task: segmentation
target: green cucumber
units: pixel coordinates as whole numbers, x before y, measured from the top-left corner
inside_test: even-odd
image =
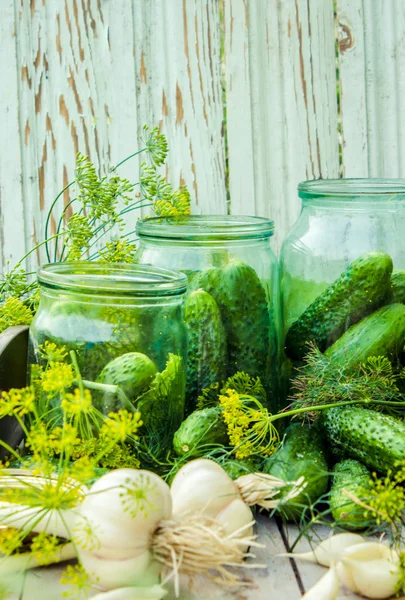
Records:
[[[155,364],[144,354],[137,352],[130,352],[122,355],[108,363],[103,369],[96,380],[97,383],[110,384],[119,386],[126,395],[128,399],[133,403],[135,399],[147,390],[157,372]],[[105,392],[97,390],[93,392],[93,403],[103,414],[107,415],[111,412],[125,408],[117,394],[112,392]]]
[[[233,480],[235,480],[242,476],[252,473],[260,472],[260,465],[263,459],[252,456],[244,459],[227,459],[223,461],[218,461],[220,465]]]
[[[363,255],[349,265],[345,271],[314,301],[292,325],[288,330],[285,343],[287,356],[295,360],[301,360],[308,351],[308,343],[312,342],[323,352],[337,340],[349,326],[355,323],[374,310],[385,298],[389,287],[393,264],[390,256],[382,252],[371,252]]]
[[[293,423],[287,428],[283,442],[270,458],[266,460],[263,467],[263,472],[290,482],[297,480],[303,476],[307,485],[299,495],[280,506],[279,513],[289,520],[298,520],[308,507],[313,505],[327,490],[328,484],[328,467],[320,433],[315,427]],[[290,490],[288,488],[276,497],[281,499]]]
[[[213,297],[202,289],[190,293],[185,303],[184,320],[187,330],[187,384],[186,388],[187,394],[187,409],[190,413],[195,407],[196,401],[203,388],[207,388],[212,384],[224,380],[226,376],[226,336],[219,309]]]
[[[191,457],[202,455],[206,449],[206,446],[215,445],[225,445],[229,444],[227,429],[222,417],[222,409],[219,407],[212,407],[194,411],[184,420],[174,435],[173,442],[173,448],[176,454],[181,457],[187,455]]]
[[[405,424],[391,416],[357,406],[345,406],[328,409],[321,414],[321,423],[332,447],[338,453],[358,460],[368,467],[384,474],[396,468],[398,463],[404,459],[405,453]]]
[[[332,482],[329,499],[329,503],[333,519],[341,526],[349,530],[363,529],[367,526],[368,522],[364,515],[364,508],[349,498],[344,492],[346,491],[353,494],[360,499],[365,497],[370,486],[370,472],[364,465],[356,460],[351,459],[347,459],[335,464],[332,473]]]
[[[385,356],[394,362],[403,350],[405,342],[405,306],[401,304],[393,304],[381,308],[350,328],[325,352],[325,356],[334,364],[343,365],[347,371],[363,363],[371,356]]]
[[[389,292],[389,303],[401,303],[405,304],[405,271],[395,271],[392,273]]]
[[[247,264],[241,261],[232,259],[222,268],[213,267],[200,272],[198,276],[193,281],[193,286],[198,286],[213,296],[220,310],[227,337],[228,365],[227,377],[239,371],[243,371],[254,377],[260,376],[263,381],[267,380],[267,367],[269,358],[270,342],[270,319],[268,303],[265,290],[255,270]]]

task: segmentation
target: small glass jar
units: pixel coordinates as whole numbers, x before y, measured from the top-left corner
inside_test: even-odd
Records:
[[[391,256],[394,271],[405,269],[405,180],[391,179],[334,179],[326,180],[307,181],[299,184],[298,191],[302,204],[300,216],[283,243],[280,259],[280,275],[284,333],[288,332],[291,327],[326,288],[336,280],[354,260],[370,252],[382,252]],[[346,329],[353,323],[348,319]]]
[[[237,216],[192,216],[188,217],[161,217],[146,219],[137,223],[137,232],[140,239],[138,255],[138,263],[178,269],[187,274],[189,279],[189,291],[185,306],[185,319],[188,331],[187,405],[189,411],[193,410],[201,390],[217,383],[225,382],[226,378],[242,371],[253,377],[259,377],[267,392],[267,402],[272,411],[278,409],[277,388],[279,313],[278,280],[277,260],[270,247],[270,239],[274,231],[274,223],[266,218]]]
[[[39,270],[40,300],[37,312],[30,329],[30,363],[45,364],[41,350],[46,342],[54,343],[58,347],[65,346],[67,352],[73,351],[83,380],[123,385],[134,408],[141,411],[141,417],[145,424],[149,417],[142,410],[155,411],[158,428],[164,431],[168,446],[163,451],[170,449],[172,434],[180,425],[184,416],[185,385],[186,334],[182,316],[182,309],[187,283],[186,275],[168,270],[134,265],[111,265],[84,262],[47,264]],[[93,400],[104,414],[123,408],[112,395],[95,392]],[[165,390],[159,398],[158,388],[162,391],[164,386]],[[149,403],[143,402],[146,396]],[[68,353],[66,360],[71,361]]]

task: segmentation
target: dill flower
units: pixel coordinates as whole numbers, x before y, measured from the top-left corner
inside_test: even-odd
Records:
[[[399,524],[405,510],[405,488],[402,486],[405,481],[405,461],[396,472],[389,471],[384,478],[378,478],[375,472],[372,474],[372,478],[370,482],[370,489],[367,494],[366,505],[366,513],[374,519],[379,526],[383,523],[387,523],[392,525]]]
[[[31,387],[24,388],[18,389],[13,388],[6,392],[2,392],[1,396],[0,413],[0,417],[8,416],[12,415],[17,416],[23,416],[33,411],[35,407],[35,396]]]
[[[71,365],[61,362],[57,362],[51,361],[48,368],[42,372],[41,376],[42,390],[51,394],[64,392],[64,391],[72,386],[75,378],[74,372]]]
[[[134,258],[136,250],[136,245],[131,243],[127,240],[123,239],[118,239],[106,243],[106,247],[105,250],[100,250],[100,262],[113,263],[126,263],[131,264],[134,262]]]
[[[77,430],[74,426],[68,423],[64,423],[62,427],[55,427],[52,431],[49,436],[50,442],[56,454],[64,453],[66,455],[70,456],[74,450],[75,447],[81,443]]]
[[[58,551],[61,544],[59,539],[55,536],[42,532],[35,536],[31,544],[31,551],[36,559],[40,565],[46,565],[50,564],[54,562]]]
[[[84,600],[88,598],[88,593],[92,586],[89,576],[81,564],[75,565],[68,565],[61,578],[61,583],[70,587],[70,589],[63,592],[63,597],[73,600]]]
[[[148,126],[144,125],[143,129],[144,135],[142,139],[146,149],[153,163],[158,166],[162,165],[165,161],[167,156],[168,150],[168,146],[166,138],[163,134],[160,133],[158,128],[156,127],[150,130]]]
[[[151,499],[154,495],[156,484],[152,482],[149,476],[144,473],[140,473],[137,481],[128,478],[125,483],[125,491],[119,494],[122,500],[123,510],[128,512],[131,516],[136,517],[138,514],[143,512],[146,516],[149,511],[158,509],[157,508]]]
[[[139,412],[135,413],[130,413],[125,410],[121,410],[115,413],[113,412],[109,413],[100,430],[100,438],[103,438],[106,442],[115,443],[119,441],[124,442],[128,437],[134,440],[140,439],[136,436],[138,430],[142,425],[141,416]]]
[[[4,528],[0,529],[0,551],[4,554],[9,556],[17,551],[23,544],[23,538],[20,531],[17,529],[9,527]]]
[[[55,453],[53,441],[48,433],[46,423],[39,421],[34,422],[29,431],[26,440],[26,445],[31,451],[35,460],[41,461],[44,456],[48,458],[53,457]]]
[[[279,441],[278,432],[272,423],[273,417],[268,411],[254,396],[238,394],[235,390],[228,389],[225,394],[219,394],[219,402],[222,409],[222,415],[227,428],[231,445],[235,447],[235,456],[239,459],[246,458],[254,454],[260,454],[267,456],[273,453]]]
[[[14,297],[10,297],[5,300],[4,304],[0,304],[0,333],[10,326],[23,325],[29,325],[33,318],[33,314],[30,309],[26,307],[20,299]]]
[[[79,388],[75,388],[73,393],[66,393],[61,403],[61,408],[64,413],[69,416],[77,416],[83,413],[89,413],[92,408],[92,400],[91,393],[88,389],[80,390]]]
[[[45,341],[45,343],[39,346],[39,351],[41,358],[53,363],[64,362],[68,354],[66,346],[62,345],[63,346],[57,346],[54,342]]]

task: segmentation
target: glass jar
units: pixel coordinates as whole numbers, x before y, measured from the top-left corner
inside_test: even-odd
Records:
[[[186,275],[168,270],[134,265],[124,265],[83,262],[48,264],[39,269],[40,300],[37,312],[30,329],[30,363],[46,365],[43,349],[46,341],[59,347],[64,346],[67,352],[73,351],[83,380],[90,382],[89,387],[95,382],[118,385],[124,389],[133,409],[140,410],[144,426],[165,440],[165,453],[170,447],[174,431],[179,427],[184,416],[186,339],[182,310],[187,283]],[[121,404],[121,399],[116,395],[95,390],[92,394],[94,404],[104,414],[127,407]],[[67,354],[65,361],[71,361],[71,355]]]
[[[283,243],[280,260],[280,275],[284,332],[286,339],[286,353],[293,359],[302,359],[290,346],[291,326],[296,324],[307,308],[334,282],[339,278],[350,264],[370,252],[386,253],[391,257],[394,271],[405,269],[405,180],[391,179],[334,179],[326,180],[307,181],[299,184],[298,191],[302,204],[300,216]],[[381,289],[374,293],[371,285],[364,293],[364,307],[347,316],[345,322],[329,338],[322,341],[322,351],[332,344],[343,331],[385,302]],[[375,259],[386,264],[389,271],[392,267],[391,261],[386,255]],[[389,273],[384,280],[384,285],[391,281]]]
[[[274,223],[264,217],[220,216],[161,217],[152,218],[137,222],[137,232],[140,238],[138,260],[142,264],[178,269],[187,274],[189,279],[189,291],[185,306],[185,317],[188,333],[187,394],[186,404],[189,412],[195,408],[198,396],[204,388],[223,382],[238,372],[244,372],[253,377],[259,377],[267,393],[266,401],[272,410],[277,410],[277,386],[279,309],[277,261],[270,247],[270,239],[274,230]]]

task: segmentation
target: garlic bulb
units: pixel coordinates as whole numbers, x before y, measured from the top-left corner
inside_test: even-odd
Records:
[[[356,545],[364,543],[364,538],[358,534],[350,533],[340,533],[332,536],[321,542],[311,551],[304,553],[287,553],[277,555],[279,556],[288,556],[305,561],[317,563],[323,566],[329,567],[332,562],[338,562],[346,548]]]
[[[336,600],[339,592],[340,584],[338,574],[333,563],[327,573],[307,592],[303,595],[302,600]]]
[[[158,584],[161,568],[160,564],[154,559],[151,549],[151,539],[160,522],[171,517],[171,499],[169,486],[157,475],[148,471],[129,469],[120,469],[107,473],[95,482],[85,499],[78,508],[78,515],[74,529],[73,539],[78,547],[79,557],[86,571],[105,589],[112,589],[125,586],[148,586]]]
[[[241,530],[244,536],[248,536],[252,534],[253,515],[251,510],[243,501],[237,485],[219,465],[213,461],[205,459],[196,459],[183,466],[176,475],[171,486],[171,493],[173,505],[173,516],[179,518],[187,514],[198,513],[215,520],[220,523],[228,534]]]
[[[341,558],[338,568],[339,575],[343,584],[350,590],[368,598],[375,599],[383,599],[393,597],[399,578],[399,558],[397,553],[385,544],[380,542],[367,542],[346,549]]]

